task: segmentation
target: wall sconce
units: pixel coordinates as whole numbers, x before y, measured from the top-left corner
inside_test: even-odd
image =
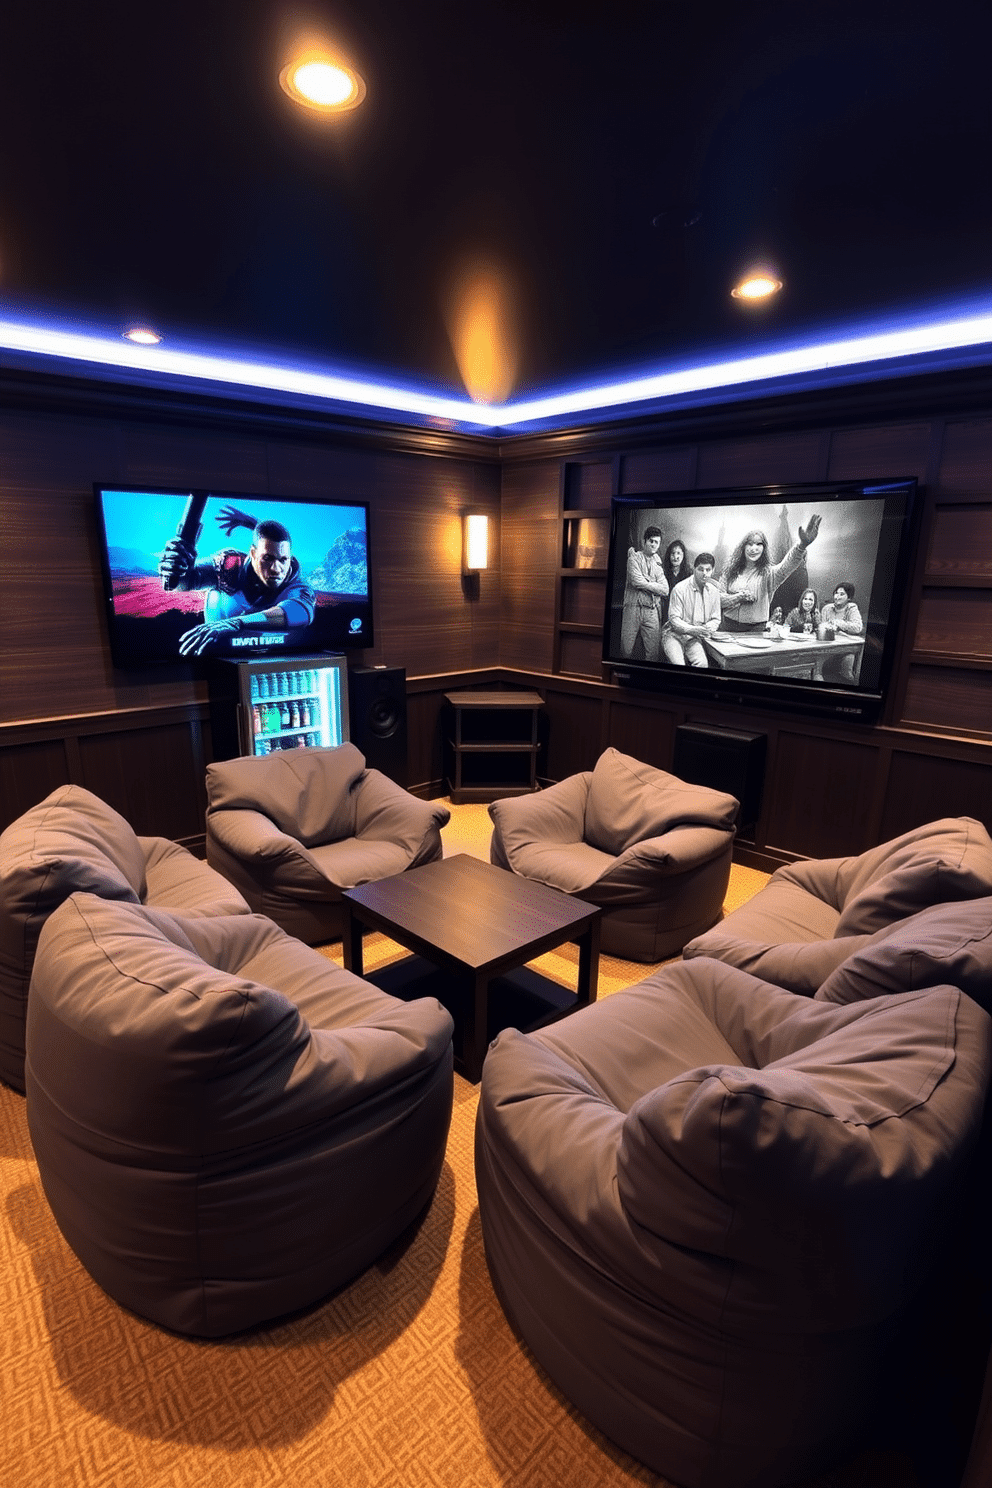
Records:
[[[462,566],[464,575],[472,574],[486,569],[488,565],[488,516],[472,514],[463,516],[463,559]]]

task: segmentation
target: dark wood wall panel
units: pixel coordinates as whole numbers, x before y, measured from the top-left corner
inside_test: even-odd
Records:
[[[780,728],[774,753],[771,775],[766,777],[763,811],[765,840],[770,849],[817,857],[830,857],[860,852],[871,845],[876,787],[877,747]]]
[[[699,451],[696,485],[701,489],[739,484],[744,486],[780,482],[803,482],[826,478],[827,437],[818,431],[801,431],[759,438],[720,442],[702,446]]]
[[[940,488],[945,494],[973,492],[989,495],[992,489],[992,420],[991,419],[948,420],[944,432],[940,469]]]
[[[915,476],[922,481],[926,475],[932,430],[930,423],[920,423],[877,427],[834,430],[831,440],[829,463],[826,479],[831,480],[852,479],[857,480],[877,476]]]
[[[4,726],[0,732],[0,828],[63,784],[76,784],[91,790],[121,811],[140,833],[190,841],[195,846],[202,845],[205,803],[204,773],[212,755],[209,706],[202,705],[125,710]]]
[[[560,647],[560,672],[565,675],[573,675],[599,678],[602,670],[602,643],[600,638],[582,635],[565,633],[561,636]]]
[[[939,504],[934,512],[926,566],[928,575],[965,580],[972,578],[992,584],[992,503],[977,502],[967,505]]]
[[[5,413],[0,420],[0,495],[5,515],[5,543],[19,558],[9,569],[1,600],[8,666],[0,703],[0,723],[169,704],[180,706],[206,700],[206,687],[190,667],[178,665],[141,672],[116,672],[110,663],[102,605],[99,555],[92,487],[94,480],[169,486],[213,485],[233,492],[367,500],[371,506],[376,645],[359,659],[406,665],[409,673],[495,665],[500,643],[500,472],[498,464],[333,445],[330,441],[263,437],[247,428],[206,428],[96,416]],[[492,521],[492,566],[473,593],[462,583],[461,516],[469,509],[487,512]]]
[[[500,629],[500,660],[502,665],[551,672],[554,652],[555,630],[553,606],[537,602],[535,595],[542,587],[540,575],[533,571],[504,577],[501,586],[502,619]],[[544,585],[554,591],[554,576],[550,574],[544,576]]]
[[[179,722],[148,729],[138,729],[80,738],[81,783],[121,813],[139,834],[189,838],[203,832],[205,807],[204,756],[197,731]],[[169,831],[163,831],[163,795],[166,791],[171,799],[168,809]]]
[[[422,693],[414,692],[408,696],[408,781],[412,788],[428,789],[440,786],[444,775],[444,745],[442,727],[442,717],[445,704],[443,690]]]
[[[365,456],[366,498],[372,502],[371,531],[376,637],[375,650],[367,653],[365,660],[405,666],[409,675],[496,664],[499,652],[500,587],[500,485],[498,468],[479,471],[467,463],[386,454]],[[470,510],[489,515],[491,565],[474,585],[462,582],[462,517]]]
[[[0,832],[16,818],[60,786],[71,783],[71,776],[64,742],[59,739],[7,746],[0,742]]]
[[[959,759],[937,758],[930,754],[893,749],[889,768],[885,803],[880,825],[880,840],[886,840],[933,820],[946,816],[970,816],[980,821],[992,833],[992,770],[980,763]]]
[[[671,710],[660,707],[653,708],[636,706],[619,700],[609,704],[609,743],[622,752],[661,769],[670,770],[674,752],[676,716]]]
[[[966,668],[942,667],[913,664],[909,669],[902,721],[920,726],[992,735],[992,672]]]
[[[121,478],[116,425],[108,420],[95,420],[64,414],[55,421],[49,413],[5,409],[2,422],[0,480],[5,488],[27,491],[64,491],[71,488],[87,493],[93,480]]]
[[[607,459],[585,462],[577,462],[570,466],[565,497],[565,506],[572,509],[608,507],[612,493],[612,463]]]
[[[219,430],[127,422],[117,426],[118,467],[114,472],[97,471],[92,478],[101,481],[118,479],[127,484],[147,483],[168,486],[183,486],[187,483],[240,492],[270,492],[266,440],[244,432],[236,436]]]
[[[567,622],[591,624],[601,627],[603,623],[606,598],[606,579],[587,578],[564,581],[562,587],[562,619]]]
[[[188,702],[198,696],[188,666],[142,674],[114,673],[108,653],[92,482],[97,478],[121,479],[116,430],[112,423],[6,414],[0,421],[0,501],[4,510],[4,550],[17,554],[17,563],[8,563],[0,603],[0,618],[5,638],[5,686],[0,691],[0,722],[145,706],[153,701]]]
[[[802,854],[846,854],[937,813],[987,815],[992,791],[992,698],[989,629],[992,610],[992,416],[900,416],[867,426],[787,419],[765,433],[727,436],[744,425],[731,408],[697,437],[658,419],[657,444],[590,457],[588,443],[556,436],[518,462],[439,443],[430,453],[401,452],[387,435],[357,440],[198,415],[198,422],[142,418],[106,400],[110,413],[0,413],[0,489],[7,546],[17,553],[0,598],[8,651],[0,719],[0,787],[11,816],[67,779],[87,784],[120,808],[139,830],[192,841],[202,832],[203,768],[209,754],[209,704],[204,683],[180,666],[146,674],[116,674],[106,651],[91,484],[102,479],[181,486],[211,484],[236,492],[361,499],[371,503],[377,645],[358,660],[404,664],[410,679],[410,779],[424,791],[442,786],[442,694],[455,685],[533,685],[547,695],[541,773],[555,780],[591,766],[607,743],[667,769],[678,722],[692,720],[767,730],[769,746],[765,799],[753,851],[772,863]],[[742,483],[912,474],[929,479],[928,568],[920,560],[901,641],[906,706],[886,726],[872,731],[770,713],[744,720],[728,707],[694,707],[602,683],[598,633],[562,632],[561,667],[576,674],[554,676],[559,595],[567,596],[561,618],[573,625],[599,627],[603,580],[563,580],[559,511],[562,461],[571,467],[570,510],[605,509],[615,476],[628,492]],[[461,580],[461,516],[470,509],[486,511],[494,524],[492,564],[475,586]]]
[[[328,499],[345,501],[369,499],[369,493],[380,481],[369,473],[377,470],[377,461],[373,462],[368,451],[358,448],[337,446],[330,442],[302,443],[272,440],[266,446],[268,482],[272,491],[292,496],[312,496],[316,494]]]
[[[992,589],[923,589],[918,615],[914,649],[954,653],[984,658],[992,662]]]
[[[504,666],[551,672],[554,658],[556,577],[561,563],[558,513],[560,472],[557,460],[539,464],[507,467],[503,470],[501,507],[502,523],[501,609],[499,661]]]
[[[690,489],[696,485],[696,446],[679,448],[633,452],[624,456],[621,462],[621,476],[620,493],[633,494]]]
[[[605,746],[603,709],[600,699],[562,691],[550,686],[546,690],[545,720],[548,731],[547,774],[553,780],[561,780],[580,771],[591,769]]]

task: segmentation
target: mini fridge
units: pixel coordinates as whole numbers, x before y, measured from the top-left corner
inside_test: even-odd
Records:
[[[229,663],[236,678],[236,709],[240,754],[264,757],[278,750],[336,746],[350,739],[347,664],[344,655],[321,654]]]

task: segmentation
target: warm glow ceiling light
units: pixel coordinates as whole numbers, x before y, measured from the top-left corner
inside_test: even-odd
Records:
[[[135,325],[126,328],[123,334],[124,338],[137,345],[150,346],[161,344],[162,336],[150,327],[143,325]]]
[[[280,85],[293,101],[303,106],[325,114],[337,114],[350,111],[358,106],[366,95],[366,83],[353,67],[342,58],[327,52],[315,55],[312,51],[306,51],[295,57],[283,67],[279,75]]]
[[[488,517],[484,514],[470,514],[463,517],[463,569],[467,574],[487,569],[488,564]]]
[[[517,309],[513,288],[508,273],[493,264],[477,263],[465,267],[456,278],[446,297],[445,317],[455,358],[468,394],[474,402],[482,404],[503,404],[509,396],[516,378],[519,337]]]
[[[733,298],[749,302],[765,301],[782,289],[782,281],[766,271],[748,273],[731,291]]]
[[[818,341],[712,363],[675,367],[653,375],[566,390],[496,406],[473,404],[468,399],[350,378],[332,372],[164,346],[149,348],[81,329],[66,328],[65,320],[51,324],[0,319],[0,352],[120,369],[135,380],[207,382],[266,393],[421,417],[452,427],[508,430],[539,421],[568,420],[580,413],[618,411],[631,405],[748,387],[777,379],[816,378],[820,384],[849,379],[855,369],[904,359],[906,375],[931,369],[933,359],[940,358],[940,366],[992,364],[992,306],[988,297],[975,303],[970,312],[951,316],[919,311],[900,325],[860,326],[858,335]]]

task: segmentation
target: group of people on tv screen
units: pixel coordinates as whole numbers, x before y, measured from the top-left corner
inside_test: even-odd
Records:
[[[821,607],[816,592],[807,587],[786,617],[772,602],[780,586],[805,563],[807,551],[819,532],[821,517],[814,513],[798,531],[798,539],[778,563],[772,563],[767,536],[759,529],[748,531],[740,540],[718,578],[713,577],[716,563],[713,553],[701,550],[690,559],[686,543],[678,537],[670,542],[661,557],[662,531],[656,526],[646,527],[639,546],[629,548],[621,620],[621,654],[633,658],[638,639],[646,660],[702,668],[711,664],[704,642],[718,634],[757,633],[781,637],[805,635],[825,641],[841,636],[861,636],[864,628],[852,580],[840,579],[834,586],[832,599]],[[855,681],[855,658],[850,652],[814,663],[813,678]]]

